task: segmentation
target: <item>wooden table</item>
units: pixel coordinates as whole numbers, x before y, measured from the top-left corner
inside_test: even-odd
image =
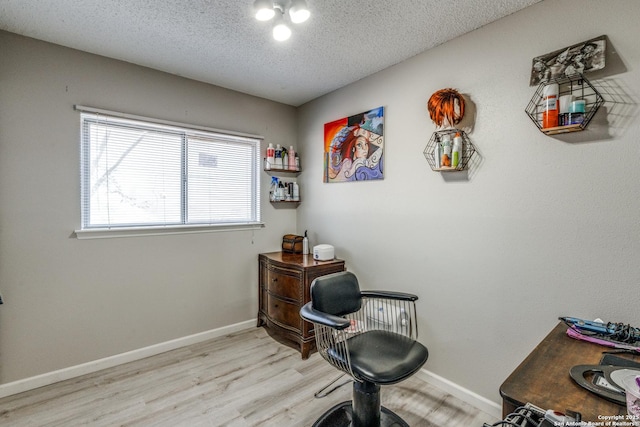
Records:
[[[603,421],[599,416],[626,414],[626,407],[605,400],[577,385],[569,375],[570,368],[576,365],[598,365],[604,352],[614,349],[570,338],[566,334],[567,326],[561,321],[512,373],[500,387],[500,393],[503,399],[503,417],[507,415],[519,407],[529,402],[541,408],[562,411],[571,410],[581,412],[583,421]],[[619,356],[640,362],[640,355],[620,354]]]

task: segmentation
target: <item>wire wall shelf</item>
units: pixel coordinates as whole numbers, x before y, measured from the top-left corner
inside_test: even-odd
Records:
[[[464,131],[453,128],[434,132],[423,152],[426,159],[429,165],[433,171],[446,172],[455,172],[465,170],[471,158],[476,151],[474,146]],[[460,133],[462,140],[462,155],[459,163],[457,167],[449,166],[442,166],[438,167],[434,155],[436,151],[436,147],[442,143],[444,135],[449,135],[452,142],[456,133]]]
[[[570,76],[565,77],[540,84],[525,110],[527,114],[541,132],[547,135],[552,135],[580,131],[584,130],[597,112],[604,102],[603,98],[593,85],[581,74],[575,74]],[[544,97],[544,92],[545,86],[552,83],[557,83],[559,87],[558,99],[565,95],[572,95],[574,101],[585,100],[584,116],[580,123],[571,124],[547,128],[543,128],[542,119],[545,106]]]

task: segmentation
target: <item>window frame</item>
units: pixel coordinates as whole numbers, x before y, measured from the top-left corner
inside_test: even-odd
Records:
[[[223,231],[253,230],[265,227],[261,220],[260,173],[262,136],[218,129],[158,119],[78,105],[73,108],[80,113],[80,167],[81,189],[80,202],[81,226],[75,232],[77,239],[156,235],[159,234],[182,234]],[[253,148],[250,183],[252,188],[251,203],[251,215],[255,220],[239,221],[231,221],[204,223],[187,223],[185,215],[187,208],[187,201],[183,193],[180,198],[181,223],[159,224],[143,224],[92,226],[88,223],[88,212],[90,208],[90,195],[87,190],[90,169],[88,147],[89,142],[85,137],[85,115],[98,117],[102,116],[118,119],[130,120],[140,122],[144,126],[156,127],[168,132],[177,132],[182,134],[182,148],[183,152],[187,149],[189,137],[197,139],[203,135],[217,141],[246,142]],[[183,154],[180,167],[184,177],[187,160]]]

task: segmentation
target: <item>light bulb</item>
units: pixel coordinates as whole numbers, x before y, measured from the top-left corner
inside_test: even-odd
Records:
[[[310,16],[310,12],[304,0],[294,0],[289,10],[289,14],[292,22],[295,23],[301,23],[307,20]]]
[[[274,26],[273,31],[273,36],[275,40],[280,41],[284,41],[290,38],[291,34],[291,30],[290,29],[283,20],[282,20]]]
[[[262,21],[267,21],[274,17],[275,13],[272,2],[268,0],[256,0],[254,3],[255,16],[257,20]]]

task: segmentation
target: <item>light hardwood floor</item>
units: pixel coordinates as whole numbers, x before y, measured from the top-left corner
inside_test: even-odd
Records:
[[[350,399],[351,385],[346,385],[324,398],[316,399],[313,393],[340,374],[315,353],[307,360],[302,360],[299,352],[274,340],[261,328],[255,328],[101,371],[0,399],[0,426],[235,426],[239,427],[256,426],[310,426],[323,412],[339,402]],[[400,415],[412,426],[481,427],[483,422],[496,422],[492,417],[422,381],[413,377],[399,384],[382,388],[381,403]]]

